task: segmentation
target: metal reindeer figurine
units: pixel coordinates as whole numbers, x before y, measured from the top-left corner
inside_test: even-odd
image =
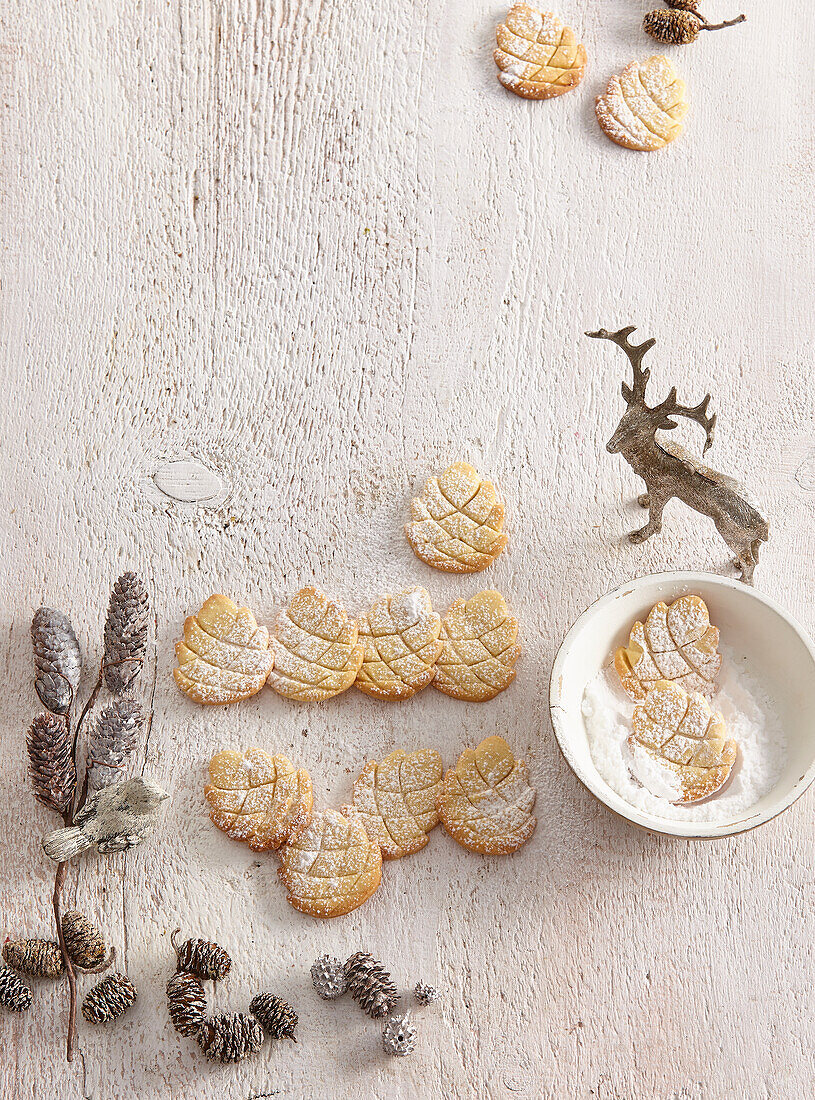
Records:
[[[636,326],[629,326],[616,332],[600,331],[585,333],[591,337],[611,340],[625,352],[633,367],[633,386],[622,383],[622,393],[628,406],[607,446],[609,453],[621,453],[635,472],[645,481],[647,492],[638,498],[638,504],[649,509],[649,522],[628,536],[633,543],[641,543],[660,531],[663,510],[669,500],[676,497],[693,509],[712,519],[720,535],[736,557],[735,565],[741,570],[741,580],[751,585],[761,545],[768,537],[768,523],[744,497],[742,489],[736,481],[701,464],[681,446],[655,440],[655,432],[678,427],[673,417],[685,417],[698,423],[707,430],[703,454],[713,443],[716,415],[708,416],[709,394],[695,407],[678,405],[676,388],[672,387],[666,399],[654,407],[646,405],[645,396],[650,370],[642,368],[642,359],[655,343],[654,338],[635,346],[628,339]]]

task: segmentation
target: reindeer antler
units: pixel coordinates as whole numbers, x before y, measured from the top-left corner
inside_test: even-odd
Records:
[[[632,344],[627,338],[636,330],[636,326],[629,326],[612,333],[604,329],[593,332],[587,332],[586,335],[593,338],[601,338],[610,340],[623,350],[632,364],[634,379],[633,389],[623,382],[622,387],[622,393],[628,404],[640,403],[644,405],[645,393],[651,370],[642,368],[642,361],[645,355],[656,343],[655,339],[649,339],[639,345]]]
[[[670,430],[678,426],[670,417],[681,416],[699,423],[706,431],[706,439],[703,451],[704,455],[713,443],[717,415],[707,416],[707,409],[712,396],[708,393],[696,407],[688,407],[677,404],[677,387],[672,387],[666,399],[654,408],[653,412],[660,415],[662,419],[658,426],[660,430]]]

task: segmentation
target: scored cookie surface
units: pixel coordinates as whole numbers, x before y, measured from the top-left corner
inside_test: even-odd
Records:
[[[287,899],[294,908],[307,915],[329,918],[346,914],[359,906],[373,894],[380,884],[382,857],[379,845],[370,839],[361,822],[332,809],[314,811],[310,824],[280,849],[281,864],[278,873],[289,892]]]
[[[364,648],[358,641],[357,623],[349,619],[343,607],[314,586],[299,590],[288,608],[279,613],[271,633],[270,644],[274,657],[274,665],[267,682],[276,692],[292,700],[306,702],[323,701],[344,691],[354,683],[363,660]]]
[[[454,602],[443,617],[440,636],[442,651],[436,663],[436,674],[432,682],[433,687],[452,697],[465,701],[488,701],[507,688],[516,676],[514,665],[522,652],[518,643],[518,621],[511,615],[503,597],[496,590],[485,590],[468,599],[460,598]]]
[[[494,52],[494,60],[499,69],[498,78],[502,85],[519,96],[531,99],[545,99],[561,95],[577,86],[583,78],[587,60],[585,48],[577,39],[571,27],[565,26],[555,14],[538,10],[525,3],[517,3],[509,11],[505,23],[499,24],[496,34],[497,46]]]
[[[413,499],[411,506],[411,522],[405,526],[406,535],[415,554],[427,564],[441,571],[460,573],[478,572],[490,566],[507,544],[507,536],[503,533],[504,507],[492,482],[482,479],[471,465],[461,462],[449,466],[441,475],[429,479],[421,496]]]
[[[423,587],[415,587],[395,596],[384,596],[375,602],[370,611],[358,619],[359,639],[365,654],[354,684],[360,691],[383,700],[396,701],[408,699],[431,682],[435,672],[434,666],[442,648],[439,639],[442,618],[433,611],[429,595]]]
[[[536,818],[532,815],[536,794],[530,784],[525,762],[516,760],[508,744],[500,737],[490,736],[477,746],[462,753],[455,767],[446,773],[439,801],[439,816],[446,830],[458,843],[469,850],[482,854],[508,854],[520,848],[531,836],[536,826]]]
[[[243,752],[225,750],[215,755],[209,765],[209,782],[203,790],[210,807],[210,818],[216,826],[233,839],[246,842],[252,850],[261,851],[277,849],[310,822],[313,801],[312,786],[309,774],[305,769],[297,769],[286,756],[269,754],[259,748],[250,748]]]
[[[721,656],[718,652],[719,630],[711,624],[707,604],[697,595],[685,595],[668,605],[661,601],[651,608],[644,624],[638,620],[631,628],[628,646],[616,650],[614,664],[623,688],[634,700],[642,700],[650,688],[659,681],[671,681],[679,684],[689,692],[698,692],[710,696],[715,692],[717,678],[721,665]]]
[[[368,762],[354,785],[353,803],[349,810],[361,820],[369,837],[379,845],[384,859],[396,859],[421,850],[428,842],[428,833],[439,823],[437,803],[442,788],[443,768],[441,757],[437,751],[426,749],[413,752],[397,750],[382,760]]]
[[[601,128],[608,137],[618,145],[637,151],[657,151],[673,141],[682,133],[682,121],[688,110],[685,85],[668,59],[660,55],[655,55],[642,62],[631,62],[621,73],[610,78],[605,93],[597,97],[595,103],[596,115]]]
[[[737,742],[728,738],[725,723],[720,713],[713,711],[707,699],[699,693],[688,694],[679,684],[661,680],[649,690],[643,702],[634,709],[629,745],[633,750],[640,746],[676,777],[678,784],[676,802],[685,804],[707,798],[719,791],[727,781],[738,754]]]
[[[265,683],[273,663],[267,628],[259,626],[249,608],[240,608],[227,596],[216,594],[208,599],[197,614],[185,620],[183,641],[176,643],[175,652],[179,666],[172,671],[177,687],[192,700],[204,704],[225,704],[248,698],[259,692]]]

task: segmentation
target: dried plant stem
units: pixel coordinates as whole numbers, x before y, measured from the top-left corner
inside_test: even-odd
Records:
[[[746,21],[746,17],[743,13],[734,19],[714,24],[703,18],[698,13],[693,12],[702,22],[701,30],[707,30],[712,31],[727,28],[738,24],[742,22]]]
[[[53,907],[59,944],[66,971],[69,988],[69,1012],[66,1055],[68,1061],[72,1063],[76,1036],[76,1023],[77,991],[75,971],[66,944],[62,928],[61,909],[61,897],[68,869],[68,862],[60,862],[57,867],[55,878],[53,897]],[[71,813],[65,813],[64,818],[66,826],[71,824]]]

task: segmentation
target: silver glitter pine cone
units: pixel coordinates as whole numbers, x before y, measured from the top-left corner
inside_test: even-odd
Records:
[[[126,572],[113,584],[104,631],[104,649],[103,668],[106,685],[115,696],[127,691],[141,670],[145,655],[148,629],[149,607],[149,598],[143,583],[135,572]]]
[[[265,1037],[263,1029],[254,1016],[241,1012],[232,1014],[220,1014],[206,1019],[198,1030],[196,1038],[207,1059],[227,1064],[237,1062],[259,1050],[263,1044]]]
[[[419,981],[414,988],[414,996],[416,1001],[423,1006],[427,1006],[438,1000],[440,996],[440,991],[436,988]]]
[[[313,986],[318,995],[327,1000],[333,1000],[343,995],[346,991],[347,987],[344,964],[338,959],[327,954],[323,954],[312,965],[310,972]]]
[[[81,1009],[83,1017],[90,1023],[105,1023],[113,1021],[123,1014],[135,1002],[137,995],[136,987],[120,972],[114,972],[90,990],[83,1001]]]
[[[32,1005],[32,990],[24,984],[17,974],[5,965],[0,970],[0,1005],[8,1011],[17,1012],[25,1011]]]
[[[286,1001],[270,993],[265,992],[255,995],[250,1004],[250,1012],[260,1023],[266,1033],[273,1039],[289,1038],[296,1042],[295,1030],[298,1022],[298,1015]]]
[[[185,1036],[196,1036],[205,1020],[207,1009],[207,998],[202,984],[194,975],[184,972],[177,972],[167,981],[166,991],[169,1015],[176,1031]]]
[[[414,1051],[416,1044],[416,1028],[412,1022],[410,1012],[406,1011],[403,1015],[391,1016],[386,1022],[383,1029],[383,1048],[387,1054],[400,1057],[409,1055]]]
[[[71,621],[57,609],[41,607],[34,614],[31,625],[31,636],[34,656],[35,676],[35,688],[42,703],[51,712],[57,714],[67,714],[74,700],[81,673],[81,652]]]
[[[398,992],[391,976],[379,962],[366,952],[357,952],[346,961],[345,972],[348,991],[361,1008],[373,1019],[382,1018],[391,1014],[399,998]]]

